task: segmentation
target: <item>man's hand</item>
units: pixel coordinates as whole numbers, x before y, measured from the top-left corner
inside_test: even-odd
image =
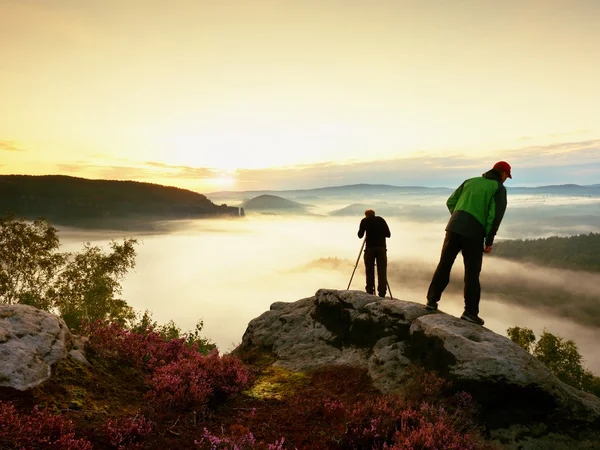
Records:
[[[482,251],[485,253],[492,253],[493,245],[489,245],[491,246],[485,246],[484,250]]]

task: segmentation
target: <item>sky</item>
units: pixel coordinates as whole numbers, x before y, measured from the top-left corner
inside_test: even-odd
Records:
[[[127,0],[82,1],[78,0],[0,0],[0,174],[63,174],[89,178],[126,179],[172,185],[199,191],[305,188],[368,182],[401,185],[450,186],[490,168],[498,160],[506,160],[513,165],[513,186],[568,183],[593,184],[600,181],[600,23],[600,2],[593,0],[238,0]]]

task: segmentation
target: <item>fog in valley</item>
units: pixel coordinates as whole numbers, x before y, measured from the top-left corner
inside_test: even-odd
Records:
[[[398,193],[319,195],[318,191],[273,194],[304,204],[298,209],[245,210],[246,216],[238,219],[211,219],[182,221],[168,224],[165,233],[97,232],[59,228],[64,250],[76,251],[85,240],[103,246],[111,239],[134,237],[138,239],[136,268],[127,275],[123,283],[123,296],[137,311],[150,310],[159,324],[172,320],[184,330],[192,330],[199,319],[204,321],[203,335],[211,339],[222,352],[231,351],[240,341],[249,321],[266,311],[274,301],[292,302],[313,295],[320,288],[346,289],[361,247],[357,232],[365,207],[371,207],[388,222],[393,236],[388,240],[389,282],[394,298],[425,304],[426,290],[438,260],[448,215],[444,202],[451,191],[441,189]],[[505,260],[493,255],[484,255],[480,314],[489,329],[504,335],[509,326],[531,327],[538,336],[545,329],[577,343],[588,367],[600,375],[600,355],[596,352],[600,313],[600,274],[547,268]],[[514,194],[509,191],[509,205],[497,239],[561,236],[600,231],[600,197]],[[462,257],[458,256],[450,284],[440,303],[440,310],[458,317],[462,312]],[[242,207],[254,195],[225,193],[206,196],[216,203]],[[364,290],[364,269],[362,254],[350,289]]]

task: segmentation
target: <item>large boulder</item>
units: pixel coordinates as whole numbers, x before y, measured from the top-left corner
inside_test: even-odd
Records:
[[[60,360],[67,357],[73,346],[72,336],[63,320],[52,314],[30,306],[18,305],[0,305],[0,371],[0,386],[14,388],[20,390],[26,390],[36,386],[49,378],[51,374],[51,366]]]
[[[267,352],[275,358],[274,365],[298,371],[305,371],[328,365],[349,364],[367,369],[379,391],[390,393],[401,389],[406,377],[404,369],[413,362],[437,371],[442,376],[452,381],[455,388],[471,393],[481,406],[482,418],[490,429],[507,429],[515,425],[526,423],[551,423],[566,427],[597,428],[600,424],[600,398],[571,387],[558,380],[542,363],[508,339],[480,326],[472,324],[441,312],[428,312],[423,305],[406,301],[383,299],[358,291],[343,291],[320,289],[314,296],[291,303],[277,302],[266,312],[251,321],[236,352],[243,352],[249,350]]]

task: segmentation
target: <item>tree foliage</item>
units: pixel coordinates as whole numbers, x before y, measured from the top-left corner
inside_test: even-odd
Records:
[[[93,321],[99,319],[107,319],[123,323],[134,318],[133,310],[124,300],[117,298],[122,292],[120,282],[129,270],[135,266],[135,239],[124,239],[122,243],[111,241],[110,246],[111,251],[105,252],[99,247],[85,243],[81,252],[60,252],[60,244],[56,229],[47,221],[42,219],[31,222],[23,220],[6,217],[0,219],[0,303],[7,304],[23,303],[59,314],[65,321],[70,329],[78,331],[83,321]]]
[[[239,216],[239,208],[225,205],[218,206],[203,195],[186,189],[141,182],[113,180],[95,180],[59,175],[32,176],[28,175],[0,175],[0,211],[10,211],[18,216],[30,219],[40,217],[48,218],[52,223],[73,224],[93,226],[101,221],[126,226],[127,218],[136,220],[143,218],[144,222],[156,219],[176,219],[194,217],[221,216]]]
[[[14,220],[10,218],[0,218],[0,301],[5,304],[26,303],[48,310],[52,302],[48,301],[49,288],[56,282],[60,269],[66,262],[66,255],[57,252],[60,245],[56,230],[47,221],[37,220],[31,223],[20,220]]]
[[[173,320],[169,320],[166,324],[159,324],[154,320],[150,311],[145,310],[143,314],[135,313],[135,319],[130,322],[130,328],[131,332],[146,336],[153,333],[159,335],[166,341],[170,341],[176,339],[183,339],[188,347],[197,349],[200,353],[207,354],[218,347],[208,339],[201,336],[204,323],[202,319],[198,320],[193,331],[183,331]]]
[[[532,330],[527,328],[513,327],[507,330],[508,336],[511,340],[524,349],[528,352],[531,353],[533,349],[533,345],[535,342],[536,338]]]
[[[584,367],[584,362],[576,344],[573,340],[565,340],[559,336],[555,335],[544,330],[537,342],[534,332],[529,328],[512,327],[507,330],[508,337],[518,345],[526,350],[543,363],[562,381],[581,390],[590,392],[600,397],[600,377],[595,376],[592,372]]]
[[[591,233],[573,236],[563,237],[554,236],[532,240],[528,239],[507,240],[498,242],[495,246],[494,251],[496,255],[506,258],[548,266],[562,268],[597,272],[600,271],[600,233]]]

